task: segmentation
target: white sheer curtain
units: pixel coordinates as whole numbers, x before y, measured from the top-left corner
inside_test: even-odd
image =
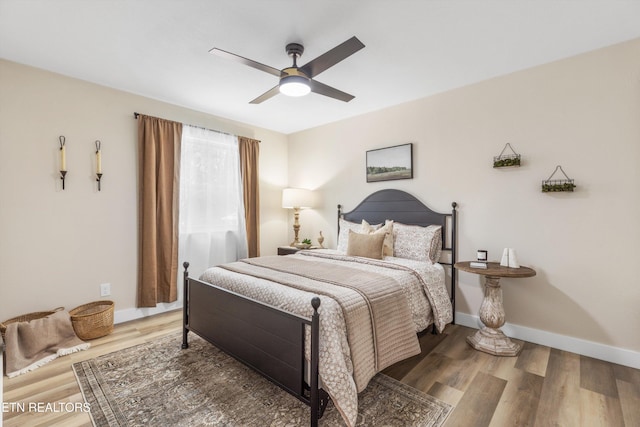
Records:
[[[190,265],[189,269],[191,277],[198,277],[208,267],[247,257],[247,244],[238,143],[236,136],[184,124],[182,134],[180,189],[179,258],[181,267],[183,261],[188,261]]]

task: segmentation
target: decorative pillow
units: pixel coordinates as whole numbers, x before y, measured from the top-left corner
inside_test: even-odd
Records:
[[[387,234],[384,240],[383,249],[383,256],[394,256],[394,248],[393,225],[393,220],[386,220],[384,227],[380,224],[375,226],[370,225],[369,223],[364,220],[362,222],[362,233],[367,234]]]
[[[382,224],[377,224],[373,225],[369,224],[366,220],[363,219],[361,225],[361,231],[365,234],[372,234],[373,231],[379,230],[382,226]]]
[[[352,222],[339,218],[339,231],[337,247],[336,250],[344,254],[347,252],[349,233],[350,230],[354,230],[356,232],[360,232],[362,227],[361,223],[356,223]]]
[[[349,231],[347,255],[371,258],[376,259],[382,259],[382,252],[383,244],[387,233],[369,234],[365,234],[357,233],[350,229]]]
[[[439,261],[442,249],[442,226],[432,225],[425,227],[399,223],[395,223],[393,228],[394,240],[394,256],[422,261],[430,261],[435,264]]]

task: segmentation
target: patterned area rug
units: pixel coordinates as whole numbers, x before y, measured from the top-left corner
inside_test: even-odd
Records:
[[[186,426],[309,426],[309,407],[242,364],[194,334],[190,334],[190,348],[181,350],[181,334],[173,334],[154,341],[74,364],[73,369],[85,399],[91,405],[91,415],[95,426],[179,425]],[[359,396],[358,426],[442,426],[452,409],[450,405],[379,373]],[[336,408],[330,403],[320,421],[321,427],[345,425]]]

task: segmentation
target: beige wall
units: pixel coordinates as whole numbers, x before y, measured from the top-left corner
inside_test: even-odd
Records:
[[[640,272],[637,268],[640,250],[640,39],[473,85],[392,108],[294,134],[289,137],[289,183],[319,190],[323,199],[322,209],[301,212],[302,234],[314,236],[323,229],[328,244],[335,247],[335,206],[341,202],[349,211],[366,195],[382,188],[405,189],[439,212],[449,211],[452,200],[459,203],[459,260],[474,259],[477,249],[487,249],[491,260],[499,260],[503,247],[515,247],[521,263],[538,270],[535,278],[502,280],[508,323],[538,331],[538,336],[569,337],[616,349],[638,361],[640,346]],[[414,180],[365,183],[365,150],[414,142]],[[482,296],[479,276],[461,272],[456,311],[476,316]],[[575,193],[543,194],[540,190],[541,181],[548,178],[558,164],[578,184]],[[499,154],[508,141],[523,158],[521,168],[492,169],[492,157]],[[428,68],[415,78],[429,78]]]
[[[64,306],[69,309],[84,303],[100,299],[99,283],[111,282],[113,300],[116,304],[116,321],[148,314],[154,310],[135,310],[137,266],[137,195],[136,154],[137,126],[133,111],[255,138],[261,140],[261,184],[262,252],[273,255],[286,234],[287,212],[280,207],[281,188],[287,185],[287,136],[179,107],[6,61],[0,59],[0,320],[24,313]],[[58,175],[58,135],[66,136],[68,173],[66,190],[62,192]],[[101,192],[97,192],[94,174],[94,142],[97,138],[102,141],[104,178]]]
[[[281,188],[288,185],[319,189],[323,207],[302,212],[300,236],[315,239],[321,229],[329,246],[335,246],[335,204],[342,203],[348,211],[370,192],[389,187],[407,190],[438,211],[449,211],[452,200],[459,203],[459,259],[472,259],[477,248],[488,249],[491,259],[497,259],[505,246],[516,248],[522,263],[538,270],[535,278],[503,281],[508,323],[536,333],[549,345],[561,347],[558,337],[598,344],[603,351],[618,350],[637,359],[640,337],[636,331],[640,321],[640,282],[635,268],[640,252],[640,39],[329,125],[286,136],[119,91],[0,60],[0,318],[63,305],[69,308],[99,298],[99,283],[110,282],[120,321],[154,312],[135,309],[136,256],[136,123],[131,114],[135,111],[261,139],[262,254],[274,254],[276,246],[291,240],[290,213],[280,208]],[[413,141],[415,179],[371,184],[364,182],[365,151]],[[479,277],[461,273],[457,309],[462,318],[476,316],[482,296]],[[541,194],[540,181],[547,178],[559,163],[579,187],[573,194]],[[503,170],[492,169],[492,156],[499,154],[507,141],[523,156],[523,167]],[[68,138],[68,189],[61,192],[57,171],[57,136],[63,134]],[[104,190],[97,193],[93,179],[93,140],[103,141]]]

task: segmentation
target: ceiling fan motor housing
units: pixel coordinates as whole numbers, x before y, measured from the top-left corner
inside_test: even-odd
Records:
[[[286,47],[286,51],[289,56],[294,57],[294,61],[296,57],[301,57],[304,51],[304,49],[303,45],[296,43],[288,43]]]

